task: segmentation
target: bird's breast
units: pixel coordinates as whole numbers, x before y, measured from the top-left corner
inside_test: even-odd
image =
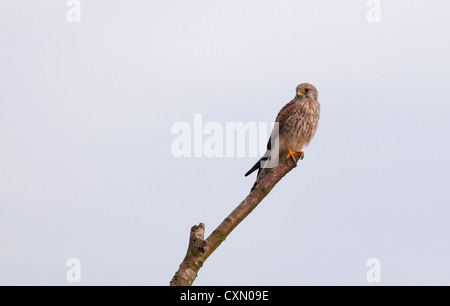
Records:
[[[300,105],[286,121],[283,129],[283,133],[280,133],[280,148],[283,153],[289,150],[302,150],[307,145],[308,145],[314,136],[318,125],[319,115],[319,111],[318,107],[314,107],[306,103]]]

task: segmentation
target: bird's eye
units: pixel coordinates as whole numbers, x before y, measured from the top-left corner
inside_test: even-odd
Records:
[[[307,93],[309,92],[309,89],[304,89],[304,92]]]

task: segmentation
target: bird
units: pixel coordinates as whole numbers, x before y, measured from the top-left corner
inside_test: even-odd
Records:
[[[251,189],[251,191],[255,190],[258,186],[270,173],[280,159],[285,158],[292,158],[294,162],[297,162],[296,157],[301,160],[305,157],[303,150],[312,140],[317,130],[320,116],[320,104],[318,100],[318,91],[314,86],[308,83],[302,83],[296,87],[296,92],[295,97],[280,110],[275,120],[275,124],[268,142],[266,152],[245,175],[246,177],[258,169],[257,179]]]

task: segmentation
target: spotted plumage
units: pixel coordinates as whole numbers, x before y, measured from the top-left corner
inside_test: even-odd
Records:
[[[317,90],[313,85],[306,83],[302,83],[296,87],[296,95],[293,100],[284,106],[277,115],[275,122],[278,123],[278,135],[275,130],[272,133],[267,146],[267,153],[244,175],[247,176],[258,169],[257,179],[251,190],[254,190],[258,185],[271,171],[275,165],[267,162],[273,161],[277,150],[278,152],[278,160],[291,157],[295,160],[295,156],[299,156],[301,160],[303,157],[302,149],[310,143],[317,129],[320,115],[320,107]]]

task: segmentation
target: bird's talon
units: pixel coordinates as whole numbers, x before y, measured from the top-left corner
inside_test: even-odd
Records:
[[[297,161],[295,157],[295,156],[299,156],[299,160],[302,160],[304,157],[304,153],[305,152],[301,151],[292,152],[292,150],[289,150],[289,152],[287,156],[286,157],[286,158],[290,158],[291,157],[295,163]]]
[[[296,161],[295,157],[296,153],[292,152],[289,148],[289,152],[287,156],[285,157],[288,159],[291,157],[295,163]]]
[[[303,160],[304,156],[304,152],[302,151],[296,151],[294,154],[299,156],[299,159],[302,160]]]

